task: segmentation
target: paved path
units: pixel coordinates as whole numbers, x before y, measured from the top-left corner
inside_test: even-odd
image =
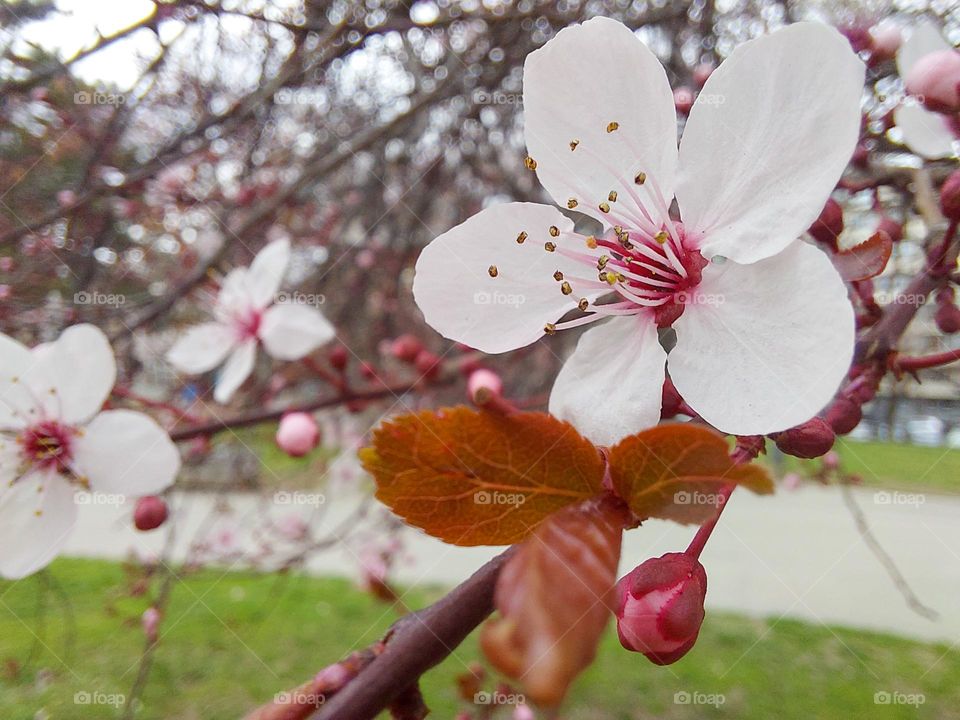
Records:
[[[702,557],[709,579],[707,606],[762,617],[791,617],[821,623],[874,629],[917,638],[960,643],[960,497],[934,496],[913,498],[860,489],[853,491],[878,539],[892,556],[920,600],[941,614],[938,620],[931,621],[911,612],[881,565],[862,540],[837,488],[809,486],[763,498],[741,491],[735,494]],[[66,555],[119,558],[134,550],[141,553],[158,553],[163,541],[162,533],[140,534],[132,529],[128,509],[101,505],[82,508],[78,527],[67,546]],[[495,554],[493,548],[452,548],[411,530],[407,539],[413,562],[400,566],[397,576],[402,583],[457,583]],[[653,520],[626,535],[621,572],[652,556],[685,548],[693,529]],[[203,522],[215,500],[209,495],[192,495],[179,514],[177,555],[184,555],[187,540]],[[318,554],[307,564],[310,573],[356,575],[357,562],[350,551],[340,549]],[[259,496],[230,496],[238,527],[248,527],[247,518],[263,517],[264,500]],[[356,497],[329,498],[319,527],[335,527],[356,504]]]

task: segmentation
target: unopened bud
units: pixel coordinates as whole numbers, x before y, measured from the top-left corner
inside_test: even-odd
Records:
[[[960,331],[960,308],[951,300],[939,302],[934,316],[935,322],[940,331],[946,334],[952,334]]]
[[[824,455],[821,462],[825,470],[837,470],[840,466],[840,456],[834,451],[830,451]]]
[[[862,409],[860,404],[846,397],[837,397],[829,408],[826,415],[826,419],[836,434],[843,435],[852,431],[860,422],[862,418]]]
[[[141,622],[144,633],[150,643],[156,643],[159,636],[158,631],[161,618],[161,612],[155,607],[151,606],[144,611],[141,618]]]
[[[284,452],[293,457],[301,457],[316,448],[320,440],[320,433],[318,425],[312,415],[304,412],[292,412],[286,414],[281,418],[276,435],[276,443]]]
[[[414,363],[416,371],[426,380],[432,380],[436,378],[440,370],[440,358],[433,353],[427,350],[421,350],[416,356]]]
[[[884,22],[870,28],[870,41],[871,61],[878,62],[893,59],[902,43],[902,32],[899,26],[893,22]]]
[[[483,405],[488,403],[491,399],[502,395],[503,387],[503,382],[500,376],[496,373],[490,370],[481,368],[476,370],[470,375],[467,385],[468,396],[475,405]]]
[[[957,89],[960,84],[960,52],[951,49],[933,52],[922,56],[913,65],[903,80],[908,93],[922,99],[924,106],[934,112],[953,113],[960,110],[960,96]]]
[[[314,679],[315,684],[318,691],[328,695],[332,695],[342,689],[355,675],[340,662],[328,666],[319,671]]]
[[[688,115],[693,107],[694,101],[694,94],[692,89],[685,86],[681,86],[674,90],[673,96],[675,105],[677,112],[683,115]]]
[[[138,499],[135,506],[134,513],[134,523],[137,530],[146,531],[152,530],[162,525],[166,520],[168,516],[168,508],[166,503],[161,497],[155,496],[146,496]]]
[[[616,614],[619,639],[625,649],[642,653],[655,664],[664,665],[671,664],[687,653],[695,644],[704,616],[703,605],[707,587],[706,572],[697,559],[682,553],[670,553],[647,560],[621,579],[616,586],[617,605]]]
[[[807,231],[819,242],[837,249],[837,239],[844,229],[843,208],[831,197],[825,205],[819,217]]]
[[[801,458],[809,459],[819,457],[830,451],[835,441],[835,433],[829,424],[822,418],[816,417],[802,424],[771,436],[780,450],[786,454]]]
[[[694,83],[698,88],[702,88],[716,67],[712,63],[706,62],[696,66],[693,72],[693,79]]]
[[[411,363],[415,362],[419,353],[424,349],[419,339],[414,336],[409,334],[405,334],[400,336],[393,341],[390,348],[390,352],[394,357],[403,362]]]
[[[954,170],[947,178],[942,185],[940,193],[940,206],[944,216],[949,220],[955,222],[960,222],[960,170]]]
[[[337,370],[343,371],[348,364],[349,356],[347,349],[342,346],[337,346],[330,351],[328,358],[331,365]]]

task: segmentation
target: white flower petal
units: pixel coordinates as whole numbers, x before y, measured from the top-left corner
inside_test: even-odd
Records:
[[[189,374],[197,374],[209,371],[222,363],[237,343],[236,335],[229,326],[215,322],[208,322],[190,327],[177,340],[167,353],[166,358],[178,371]]]
[[[272,303],[286,272],[290,259],[290,244],[285,238],[268,243],[255,257],[246,276],[251,300],[256,308],[264,308]]]
[[[904,142],[912,151],[928,159],[939,159],[957,155],[960,148],[960,140],[954,135],[945,116],[930,111],[918,104],[899,104],[894,113],[895,123],[902,133]]]
[[[49,413],[67,423],[79,423],[93,416],[101,407],[113,388],[116,378],[116,365],[114,355],[108,339],[100,329],[90,324],[80,324],[66,328],[55,342],[35,347],[33,352],[43,379],[35,377],[29,381],[43,401]],[[40,386],[45,380],[48,385]]]
[[[136,497],[160,493],[172,484],[180,467],[180,454],[166,432],[151,418],[143,413],[127,410],[109,410],[99,414],[83,429],[83,433],[77,440],[74,453],[76,472],[87,477],[93,491],[112,494],[130,495]]]
[[[295,360],[303,357],[330,340],[335,336],[335,329],[318,310],[304,305],[292,304],[273,305],[264,312],[259,330],[259,336],[267,353],[276,359],[285,360]]]
[[[577,211],[589,214],[609,226],[622,222],[598,210],[612,189],[618,192],[617,202],[610,203],[614,213],[621,208],[637,208],[630,193],[638,192],[643,203],[650,206],[649,195],[634,184],[634,178],[640,170],[657,183],[668,204],[672,195],[677,162],[677,125],[673,96],[664,68],[652,52],[624,25],[610,18],[599,17],[564,29],[541,48],[526,57],[523,78],[525,138],[529,154],[537,161],[537,177],[558,204],[565,206],[571,197],[578,201]],[[615,131],[607,132],[611,122],[619,125]]]
[[[0,333],[0,428],[9,429],[18,429],[24,426],[31,415],[36,413],[37,400],[27,380],[35,371],[36,359],[29,349],[9,336]]]
[[[860,102],[864,79],[864,65],[852,51],[847,40],[831,27],[813,23],[798,23],[740,45],[709,77],[689,118],[682,137],[676,193],[684,226],[705,235],[701,247],[705,257],[719,254],[744,264],[774,255],[802,234],[818,216],[847,164],[857,143],[861,119]]]
[[[678,340],[668,359],[669,374],[681,395],[706,421],[725,432],[743,435],[762,434],[783,430],[810,419],[830,401],[850,367],[854,344],[854,313],[843,282],[823,252],[799,240],[778,255],[748,266],[731,262],[706,266],[697,295],[716,302],[688,306],[674,325]]]
[[[253,370],[256,357],[257,341],[253,339],[249,339],[234,347],[217,379],[214,392],[214,399],[220,403],[229,402],[235,392],[243,383]]]
[[[662,393],[667,355],[659,343],[656,325],[648,315],[642,315],[614,318],[586,331],[581,337],[575,351],[566,361],[556,379],[549,401],[549,411],[557,417],[571,422],[578,431],[596,444],[609,446],[628,436],[657,424],[660,418]]]
[[[553,225],[563,232],[572,231],[574,224],[554,207],[527,203],[509,203],[489,207],[433,240],[421,253],[417,262],[413,289],[414,297],[428,324],[444,336],[487,353],[502,353],[530,344],[543,336],[545,326],[575,307],[580,297],[595,297],[589,294],[564,296],[553,274],[558,270],[569,275],[592,278],[594,272],[591,268],[544,249],[545,242],[551,241],[560,246],[571,244],[564,236],[553,238],[548,230]],[[516,241],[521,231],[528,234],[522,245]],[[490,277],[490,267],[496,267],[496,277]]]
[[[952,49],[950,45],[943,37],[939,28],[928,20],[921,20],[912,29],[908,38],[903,44],[897,54],[897,69],[901,79],[905,79],[916,62],[925,55],[935,52]]]
[[[0,576],[9,579],[21,579],[45,567],[58,555],[72,531],[76,520],[77,508],[74,498],[74,489],[55,473],[35,472],[21,479],[12,487],[4,489],[0,498]]]

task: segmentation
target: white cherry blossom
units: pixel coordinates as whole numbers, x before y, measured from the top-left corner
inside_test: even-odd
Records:
[[[277,240],[270,243],[259,252],[250,266],[233,269],[225,278],[214,308],[215,320],[192,327],[176,342],[166,355],[168,361],[182,373],[199,374],[223,365],[216,381],[213,399],[225,404],[253,371],[259,343],[271,357],[281,360],[298,360],[335,337],[334,328],[319,311],[305,304],[293,303],[275,303],[280,285],[290,261],[290,246],[287,240]]]
[[[608,444],[658,422],[666,364],[682,397],[706,420],[727,433],[754,434],[780,431],[811,418],[829,401],[849,367],[854,343],[854,315],[843,283],[823,252],[798,239],[818,216],[850,158],[858,138],[864,67],[839,32],[820,24],[798,23],[740,45],[709,77],[687,121],[679,148],[673,95],[663,67],[651,51],[625,26],[605,17],[565,29],[525,60],[523,97],[528,163],[557,204],[600,221],[603,231],[589,236],[574,231],[574,222],[553,206],[513,202],[489,207],[435,239],[418,259],[413,293],[428,323],[443,335],[489,353],[507,352],[562,329],[606,320],[585,333],[557,377],[549,408],[598,443]],[[671,326],[677,341],[668,354],[658,336]],[[679,221],[669,211],[676,198]]]
[[[77,514],[77,493],[88,491],[117,496],[138,496],[158,494],[172,484],[180,467],[180,455],[166,432],[149,416],[124,409],[100,411],[115,382],[116,368],[112,350],[105,335],[93,325],[83,324],[67,328],[55,342],[29,349],[6,335],[0,334],[0,558],[0,577],[21,578],[43,568],[59,553],[73,528]]]
[[[917,154],[929,159],[937,159],[956,156],[960,145],[960,122],[957,117],[927,110],[917,98],[907,98],[894,110],[894,120],[901,132],[906,145]],[[897,54],[897,66],[900,77],[905,81],[911,76],[911,72],[924,58],[939,53],[955,51],[943,37],[937,27],[928,21],[922,21],[915,26]]]

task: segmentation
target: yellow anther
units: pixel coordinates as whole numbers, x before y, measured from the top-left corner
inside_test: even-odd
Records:
[[[549,335],[553,335],[556,331],[555,325],[551,323],[547,323],[544,327],[545,334]]]
[[[559,270],[557,270],[553,275],[554,279],[559,282],[563,280],[563,273]]]
[[[608,200],[611,202],[616,202],[618,196],[617,191],[613,190],[611,190],[608,195]]]
[[[572,292],[572,288],[569,282],[564,281],[561,286],[561,290],[564,295],[570,295]]]
[[[608,203],[607,202],[603,202],[599,204],[599,208],[602,212],[607,213],[610,211],[610,207]]]
[[[569,146],[571,151],[575,150],[579,144],[579,140],[574,140],[570,141]]]
[[[612,285],[616,284],[617,280],[617,275],[612,272],[608,271],[604,274],[605,276],[605,280],[608,284]]]
[[[599,258],[598,263],[598,267],[599,269],[603,269],[606,265],[609,260],[609,258],[607,255],[603,255]]]
[[[586,311],[589,305],[589,301],[585,298],[582,298],[578,303],[578,307],[580,311]]]
[[[518,234],[516,241],[518,244],[522,244],[526,240],[528,236],[526,232],[524,231],[523,231]]]
[[[556,249],[556,245],[552,242],[549,241],[544,244],[545,251],[549,252],[554,252]]]
[[[588,236],[586,239],[586,244],[588,248],[592,249],[596,249],[597,245],[597,239],[593,236]]]
[[[647,176],[645,172],[640,172],[634,177],[634,182],[638,185],[642,185],[645,183]]]
[[[654,238],[658,243],[662,244],[666,243],[669,237],[668,232],[661,230],[655,234]]]
[[[495,265],[491,265],[488,269],[488,273],[491,278],[494,278],[498,276],[498,269]]]
[[[524,158],[524,163],[527,169],[533,171],[537,169],[537,162],[529,155]]]
[[[552,225],[549,229],[549,234],[553,237],[557,237],[560,235],[560,231],[558,227]]]
[[[568,199],[567,204],[568,209],[573,209],[577,207],[578,203],[578,202],[575,198],[572,198]]]
[[[619,122],[613,121],[607,124],[606,130],[609,134],[619,129]]]

